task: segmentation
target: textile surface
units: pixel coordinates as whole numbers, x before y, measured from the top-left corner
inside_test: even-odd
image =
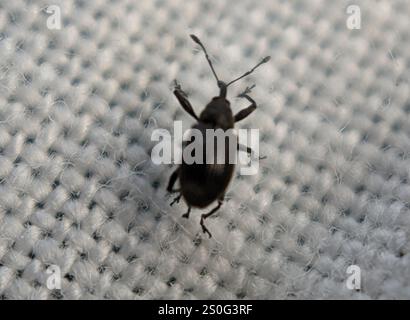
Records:
[[[7,299],[396,299],[410,298],[410,96],[409,75],[410,63],[409,0],[384,1],[366,0],[355,1],[296,0],[235,1],[129,0],[62,1],[0,0],[0,298]],[[155,165],[149,156],[156,142],[151,140],[153,130],[161,128],[173,131],[173,120],[182,120],[186,129],[195,122],[180,106],[172,92],[174,79],[178,79],[198,114],[219,91],[203,54],[188,35],[194,32],[205,44],[220,78],[228,81],[248,70],[267,54],[273,58],[247,78],[229,88],[228,95],[234,113],[247,106],[247,101],[235,97],[247,86],[257,84],[251,94],[259,108],[238,124],[238,128],[260,128],[260,152],[265,156],[256,175],[234,177],[220,211],[205,222],[214,236],[210,239],[200,230],[199,217],[210,209],[193,209],[189,220],[180,217],[188,209],[183,201],[170,207],[172,197],[164,190],[175,165]],[[359,5],[361,17],[360,29],[347,28],[348,5]],[[350,265],[360,268],[360,288],[348,289]],[[53,16],[60,8],[61,28],[53,28]],[[49,286],[50,275],[61,276],[61,285]]]

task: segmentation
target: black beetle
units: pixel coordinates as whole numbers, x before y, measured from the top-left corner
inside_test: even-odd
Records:
[[[208,234],[210,238],[211,234],[204,224],[204,220],[217,211],[222,205],[225,193],[233,174],[235,165],[228,162],[221,164],[208,164],[204,161],[201,165],[196,163],[188,164],[183,161],[181,165],[173,172],[169,180],[167,191],[171,193],[179,191],[179,195],[172,201],[171,206],[180,200],[181,196],[184,198],[188,206],[188,211],[182,216],[188,218],[192,207],[205,208],[217,199],[218,205],[208,213],[201,215],[201,225],[203,232]],[[206,58],[215,77],[220,91],[219,96],[213,98],[202,112],[198,118],[188,100],[186,94],[175,79],[175,83],[174,94],[183,108],[193,117],[198,121],[192,128],[198,129],[205,135],[205,129],[221,129],[225,131],[234,127],[234,123],[239,121],[245,118],[257,108],[255,101],[248,94],[254,86],[248,87],[238,97],[247,99],[251,104],[246,108],[233,115],[229,102],[226,98],[228,86],[242,78],[252,73],[256,68],[270,60],[270,56],[266,57],[248,72],[226,84],[218,78],[204,46],[196,35],[190,35],[193,40],[201,47],[205,54]],[[250,147],[245,147],[236,142],[238,150],[242,148],[248,153],[252,155],[253,151]],[[180,181],[180,189],[172,189],[178,177]],[[203,153],[206,154],[206,148]]]

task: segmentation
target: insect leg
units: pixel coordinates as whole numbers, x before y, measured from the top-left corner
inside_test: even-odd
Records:
[[[175,80],[175,83],[174,94],[177,98],[180,104],[183,108],[186,111],[197,120],[198,120],[198,116],[195,113],[188,99],[186,94],[182,89],[179,83]]]
[[[167,188],[167,191],[171,193],[180,191],[178,190],[180,189],[173,189],[173,187],[175,183],[178,178],[179,172],[179,166],[171,175]]]
[[[191,210],[191,206],[188,206],[188,211],[184,214],[181,216],[188,219],[189,217],[190,212]]]
[[[235,122],[237,122],[245,118],[257,108],[256,102],[247,94],[251,92],[251,90],[254,86],[250,87],[247,87],[244,92],[237,96],[239,97],[247,99],[250,103],[251,101],[251,105],[244,109],[238,112],[234,117]]]
[[[182,195],[180,193],[178,196],[174,198],[174,199],[170,204],[171,207],[174,203],[179,203],[180,199]]]
[[[206,214],[202,214],[201,217],[200,225],[201,225],[203,233],[207,233],[210,238],[213,236],[211,234],[204,224],[204,220],[206,219],[213,214],[221,207],[223,202],[222,200],[218,200],[218,205],[214,208],[208,213]]]
[[[250,156],[255,155],[255,151],[249,147],[243,145],[238,142],[237,146],[237,150],[240,151],[246,151]],[[259,160],[265,159],[267,157],[265,156],[261,156],[260,155]]]

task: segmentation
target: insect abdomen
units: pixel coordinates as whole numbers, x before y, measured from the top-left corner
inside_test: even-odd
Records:
[[[217,199],[219,199],[223,196],[232,176],[235,166],[234,164],[196,165],[197,164],[192,165],[182,164],[180,176],[181,192],[183,196],[189,205],[202,208],[207,206]]]
[[[180,175],[181,193],[189,205],[199,207],[206,207],[214,201],[223,197],[231,179],[234,170],[235,164],[229,164],[229,156],[236,156],[236,150],[237,140],[236,136],[231,137],[232,141],[228,138],[222,139],[218,142],[217,138],[214,141],[214,155],[212,163],[207,163],[207,157],[210,161],[209,155],[211,150],[207,150],[206,138],[206,129],[214,129],[211,125],[204,123],[198,123],[192,128],[199,130],[202,134],[202,143],[198,145],[203,151],[202,163],[187,164],[183,159]],[[217,154],[224,151],[222,158],[222,163],[217,163]],[[195,140],[191,140],[187,145],[195,142]]]

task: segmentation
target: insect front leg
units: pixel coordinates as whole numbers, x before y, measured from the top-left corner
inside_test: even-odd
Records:
[[[206,214],[202,214],[201,217],[200,224],[202,228],[203,233],[207,233],[210,239],[212,236],[212,235],[206,227],[204,223],[205,218],[206,219],[217,211],[221,207],[223,203],[223,199],[219,199],[218,201],[218,205],[214,208],[208,213]]]
[[[198,120],[198,116],[195,113],[192,107],[192,106],[187,98],[187,94],[183,91],[180,85],[177,81],[178,80],[174,80],[175,83],[174,94],[177,98],[180,104],[183,108],[186,111],[197,120]]]
[[[257,108],[256,102],[248,95],[255,86],[254,84],[253,86],[249,87],[246,88],[245,91],[238,95],[238,97],[244,98],[251,102],[251,105],[250,105],[246,108],[238,112],[234,117],[235,122],[237,122],[245,118]]]

